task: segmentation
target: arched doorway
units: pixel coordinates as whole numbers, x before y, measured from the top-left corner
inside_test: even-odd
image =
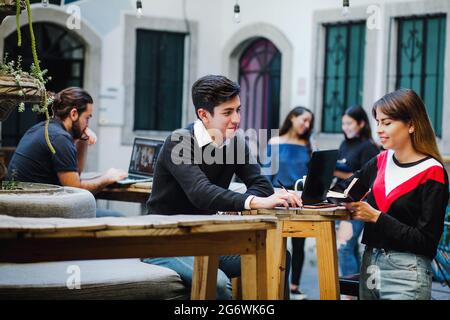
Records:
[[[241,128],[246,129],[276,129],[279,125],[281,68],[281,53],[272,42],[265,38],[257,38],[251,42],[243,52],[239,59],[239,82],[241,86],[241,103],[243,106],[243,112],[241,116]]]
[[[37,50],[41,65],[41,69],[48,69],[47,75],[51,76],[51,80],[47,83],[46,88],[51,91],[57,92],[66,87],[73,86],[83,86],[84,69],[85,59],[85,46],[83,41],[75,34],[65,28],[53,23],[45,22],[38,22],[33,24],[36,41]],[[16,112],[11,113],[10,117],[2,123],[2,146],[16,146],[26,130],[38,121],[44,118],[37,115],[31,111],[31,107],[27,106],[26,111],[22,113]],[[17,31],[6,37],[4,43],[4,57],[6,53],[9,59],[17,60],[18,55],[22,57],[22,69],[28,71],[32,62],[31,46],[29,35],[28,25],[21,27],[22,35],[22,47],[17,47]]]

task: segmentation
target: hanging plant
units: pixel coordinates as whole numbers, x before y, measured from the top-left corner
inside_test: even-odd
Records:
[[[16,14],[17,6],[17,1],[15,0],[0,0],[0,24],[6,16],[8,16]],[[19,6],[22,10],[26,8],[26,5],[24,0],[23,0],[19,2]]]
[[[0,0],[0,17],[2,20],[7,13],[12,14],[16,13],[16,20],[18,40],[18,46],[21,47],[21,36],[19,18],[21,12],[25,7],[27,11],[31,42],[31,49],[33,58],[33,62],[29,72],[23,71],[21,65],[21,57],[18,57],[17,62],[7,60],[7,54],[4,60],[0,64],[0,121],[4,121],[7,118],[14,108],[18,107],[18,112],[23,112],[25,108],[25,103],[33,103],[32,111],[42,113],[46,115],[45,132],[45,136],[46,142],[51,152],[56,153],[50,141],[48,133],[49,117],[48,107],[53,101],[48,95],[44,85],[51,77],[45,77],[47,70],[41,70],[40,67],[36,49],[36,43],[33,30],[31,10],[29,0]]]

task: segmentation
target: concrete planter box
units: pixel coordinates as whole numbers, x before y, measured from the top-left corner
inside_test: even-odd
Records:
[[[19,190],[0,190],[0,210],[1,214],[19,217],[50,217],[73,218],[91,218],[95,217],[96,207],[95,197],[88,191],[79,188],[55,186],[56,185],[25,183],[18,182]]]

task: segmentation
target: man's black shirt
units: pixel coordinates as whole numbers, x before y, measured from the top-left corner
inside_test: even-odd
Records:
[[[45,140],[45,121],[39,123],[30,128],[24,135],[20,141],[13,155],[8,167],[8,175],[10,180],[14,169],[15,171],[15,180],[25,182],[46,183],[50,184],[61,185],[57,175],[58,172],[70,172],[77,171],[77,151],[71,134],[67,132],[62,123],[55,119],[49,121],[49,138],[57,153],[52,154]]]

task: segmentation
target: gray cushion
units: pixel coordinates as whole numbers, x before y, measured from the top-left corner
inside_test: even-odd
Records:
[[[139,259],[115,259],[113,260],[95,260],[16,264],[0,263],[0,299],[185,299],[189,298],[189,292],[183,284],[178,274],[170,269],[141,262]],[[81,289],[68,289],[66,283],[75,273],[67,268],[72,265],[79,266],[80,284]]]

